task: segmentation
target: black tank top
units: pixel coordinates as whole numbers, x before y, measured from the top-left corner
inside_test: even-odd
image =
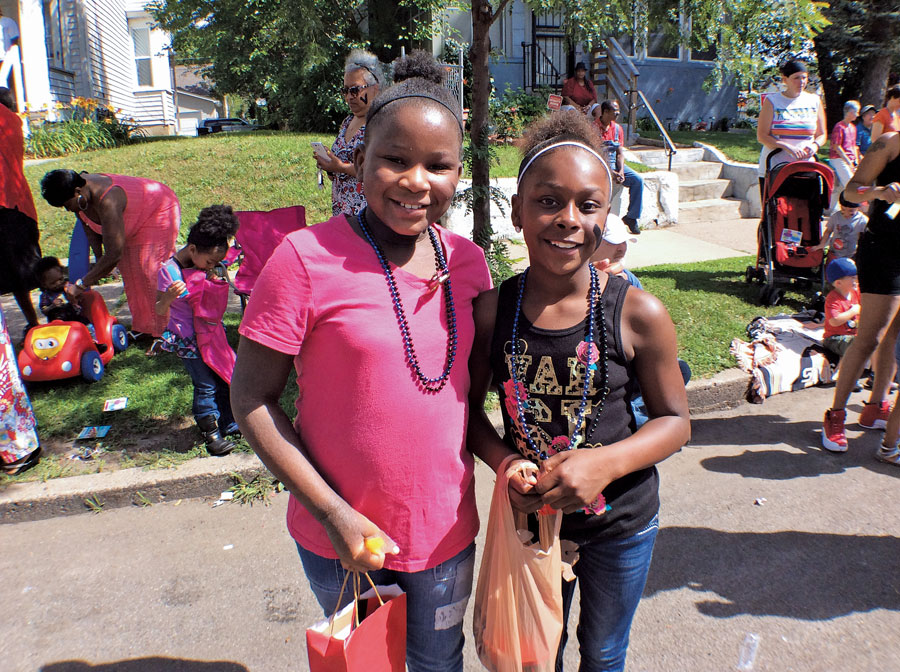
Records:
[[[585,372],[584,347],[579,348],[587,331],[587,320],[569,329],[551,330],[534,327],[523,313],[519,317],[519,380],[524,383],[527,397],[525,419],[539,454],[533,453],[518,425],[516,401],[511,375],[511,341],[519,275],[504,282],[500,287],[495,328],[491,346],[491,364],[494,382],[498,387],[504,424],[504,440],[510,447],[536,463],[541,461],[541,452],[548,457],[556,452],[554,439],[571,436],[581,399]],[[625,439],[635,431],[635,422],[630,402],[638,390],[635,374],[625,355],[621,335],[621,314],[629,282],[611,275],[602,294],[608,345],[608,394],[601,414],[595,424],[601,369],[593,370],[585,414],[587,427],[594,427],[580,449],[603,450],[603,446]],[[563,517],[561,536],[581,544],[599,539],[629,537],[644,528],[658,511],[658,472],[654,466],[630,474],[609,484],[603,493],[611,510],[602,515],[578,513],[568,514]],[[599,327],[594,333],[599,346]]]
[[[900,253],[900,216],[895,220],[888,217],[886,211],[892,204],[877,199],[872,201],[872,205],[869,216],[868,231],[878,237],[879,241],[890,247],[891,251],[895,253]],[[885,186],[893,182],[900,182],[900,154],[898,157],[888,163],[876,179],[876,186]]]

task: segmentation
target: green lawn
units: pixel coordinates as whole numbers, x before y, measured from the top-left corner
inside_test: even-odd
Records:
[[[34,193],[37,206],[44,253],[67,257],[69,237],[75,217],[61,208],[52,208],[40,197],[39,182],[44,173],[55,168],[63,168],[141,176],[161,181],[173,189],[181,202],[184,236],[200,210],[207,205],[222,203],[231,205],[237,210],[265,210],[296,204],[306,205],[308,221],[322,221],[331,215],[330,187],[317,190],[315,165],[309,141],[316,140],[331,143],[333,138],[321,135],[275,132],[257,132],[240,134],[217,134],[209,137],[156,139],[121,148],[84,153],[25,168],[25,173]]]
[[[752,129],[745,133],[686,131],[669,131],[669,136],[677,145],[692,146],[695,141],[714,146],[733,161],[756,164],[759,158],[760,145],[756,138],[756,130]],[[640,135],[649,138],[661,138],[659,131],[641,131]]]
[[[675,131],[668,132],[671,138],[677,145],[692,146],[694,142],[699,142],[713,146],[720,150],[725,156],[734,161],[753,164],[758,164],[761,145],[757,140],[755,129],[751,129],[744,133],[729,132]],[[828,155],[828,142],[816,154],[819,160],[827,163]],[[641,136],[649,138],[660,138],[658,131],[642,131]]]
[[[751,256],[679,265],[661,265],[635,271],[645,289],[659,298],[667,308],[676,326],[680,356],[690,364],[695,378],[707,377],[737,364],[728,350],[734,337],[746,339],[745,327],[755,316],[797,312],[807,306],[815,289],[804,292],[788,291],[780,306],[762,307],[757,304],[760,285],[744,283],[745,268],[756,261]]]

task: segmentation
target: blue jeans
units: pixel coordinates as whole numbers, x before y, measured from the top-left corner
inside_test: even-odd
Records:
[[[629,189],[629,205],[625,217],[633,219],[636,223],[640,218],[642,209],[643,181],[639,174],[634,171],[627,166],[623,166],[624,178],[623,186]]]
[[[199,358],[180,358],[193,383],[193,397],[192,410],[195,420],[212,415],[217,421],[220,432],[224,434],[230,434],[238,431],[238,426],[233,416],[230,404],[230,386]]]
[[[648,411],[639,389],[639,394],[632,399],[631,404],[636,423],[636,428],[639,428],[649,420]],[[678,361],[679,366],[685,386],[689,383],[692,373],[688,364],[683,360],[679,358]]]
[[[397,584],[407,595],[407,667],[410,672],[463,672],[463,619],[472,588],[475,556],[475,542],[452,558],[430,569],[414,572],[403,572],[384,569],[368,573],[375,585]],[[333,614],[338,607],[348,604],[353,595],[345,590],[340,606],[337,602],[345,572],[339,560],[326,559],[311,552],[297,545],[307,578],[316,597],[326,616]]]
[[[556,671],[563,672],[563,653],[567,640],[567,623],[576,583],[580,583],[580,619],[577,629],[581,657],[580,672],[620,672],[624,670],[631,624],[646,582],[659,525],[657,514],[644,529],[629,538],[599,541],[579,547],[580,558],[573,568],[577,580],[563,583],[563,603],[564,627],[557,656]]]

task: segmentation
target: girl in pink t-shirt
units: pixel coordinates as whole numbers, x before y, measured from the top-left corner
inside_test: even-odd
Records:
[[[261,273],[241,325],[242,336],[232,386],[232,405],[243,433],[259,456],[291,493],[287,526],[297,545],[309,583],[327,616],[337,608],[345,570],[367,571],[376,584],[399,584],[407,594],[407,664],[410,671],[462,670],[463,619],[471,589],[478,518],[475,502],[473,456],[466,448],[467,397],[470,381],[467,363],[474,336],[473,306],[492,284],[481,248],[435,225],[451,204],[461,172],[462,120],[458,103],[440,83],[443,74],[436,68],[427,73],[432,79],[412,77],[379,94],[367,113],[364,143],[355,153],[356,173],[364,184],[368,206],[354,215],[342,215],[287,236]],[[279,404],[292,364],[298,375],[297,415],[293,423]],[[340,604],[351,600],[346,590]]]

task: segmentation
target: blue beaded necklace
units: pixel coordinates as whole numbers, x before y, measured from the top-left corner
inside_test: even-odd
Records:
[[[357,215],[360,228],[366,239],[375,252],[383,271],[388,287],[404,346],[408,366],[412,369],[424,391],[434,393],[440,392],[447,383],[456,355],[458,338],[457,333],[457,324],[451,286],[449,269],[439,242],[432,226],[427,229],[435,254],[436,272],[431,281],[436,289],[441,283],[445,285],[444,297],[448,328],[446,363],[443,372],[439,377],[431,378],[424,376],[417,358],[408,322],[394,276],[384,253],[373,236],[367,224],[364,207]]]
[[[605,317],[602,302],[602,294],[599,289],[599,276],[594,266],[590,265],[590,285],[588,301],[588,325],[585,339],[586,347],[586,369],[583,383],[581,399],[572,434],[566,450],[575,449],[583,442],[588,440],[595,430],[599,416],[602,414],[608,391],[608,347]],[[513,362],[511,370],[518,419],[526,441],[531,450],[543,460],[548,458],[546,451],[539,451],[525,419],[525,405],[520,392],[518,374],[518,362],[519,354],[518,337],[519,331],[518,326],[528,271],[527,268],[519,278],[516,305],[512,329],[511,353]],[[592,359],[595,337],[595,325],[599,320],[601,349],[599,356],[601,375],[601,382],[596,413],[587,430],[582,435],[587,398],[591,380],[598,367]]]

